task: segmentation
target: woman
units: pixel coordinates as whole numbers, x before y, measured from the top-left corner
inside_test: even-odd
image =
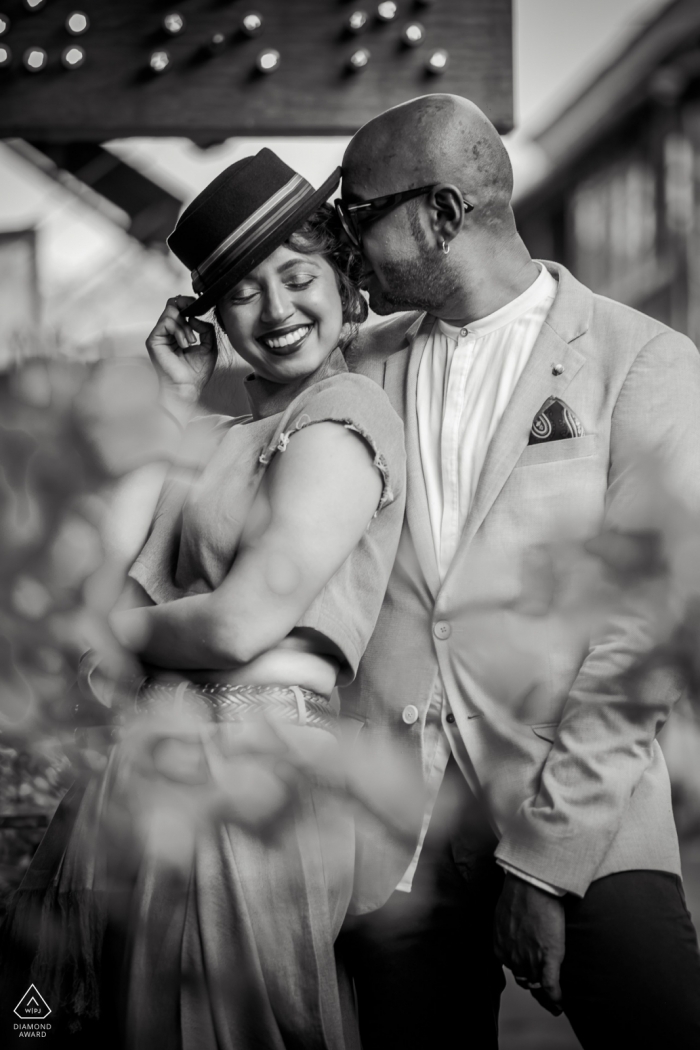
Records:
[[[45,998],[55,993],[76,1016],[99,1012],[119,1045],[204,1050],[260,1048],[338,1050],[347,1044],[332,948],[350,898],[353,863],[353,825],[337,796],[339,755],[331,690],[352,677],[377,618],[403,519],[404,465],[402,427],[379,386],[347,371],[341,350],[366,308],[348,273],[353,261],[331,232],[326,198],[338,184],[339,171],[317,192],[267,149],[229,167],[185,210],[168,242],[192,272],[196,296],[171,299],[147,342],[157,367],[184,403],[197,401],[217,358],[213,328],[198,318],[214,306],[215,322],[254,371],[246,383],[253,418],[207,417],[192,421],[182,436],[183,460],[165,482],[147,542],[132,570],[132,597],[111,616],[116,638],[139,655],[148,673],[105,767],[76,802],[67,844],[58,813],[17,896],[8,936],[21,936],[32,901],[41,900],[44,914],[32,975]]]

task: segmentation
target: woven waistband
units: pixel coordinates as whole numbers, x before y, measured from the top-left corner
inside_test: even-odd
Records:
[[[215,722],[232,722],[248,720],[269,715],[271,719],[319,728],[334,733],[337,729],[337,716],[331,707],[329,700],[310,690],[296,686],[264,685],[232,685],[221,683],[198,684],[189,682],[169,683],[147,678],[139,690],[135,702],[136,711],[147,711],[164,705],[170,710],[176,709],[190,711]]]

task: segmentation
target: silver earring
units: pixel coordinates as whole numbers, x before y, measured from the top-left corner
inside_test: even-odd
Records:
[[[449,254],[450,249],[450,245],[443,238],[442,243],[442,250],[445,255]]]

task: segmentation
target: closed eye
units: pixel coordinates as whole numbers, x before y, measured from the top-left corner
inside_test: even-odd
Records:
[[[261,293],[259,291],[252,291],[248,293],[228,296],[226,301],[234,305],[243,305],[251,302]]]
[[[310,285],[315,279],[315,275],[299,275],[289,279],[286,283],[288,287],[294,290],[302,290]]]

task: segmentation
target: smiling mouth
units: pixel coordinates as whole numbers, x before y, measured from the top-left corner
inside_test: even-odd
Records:
[[[314,327],[311,323],[304,325],[297,325],[287,329],[281,330],[258,337],[258,341],[262,343],[268,351],[279,354],[288,354],[299,348]]]

